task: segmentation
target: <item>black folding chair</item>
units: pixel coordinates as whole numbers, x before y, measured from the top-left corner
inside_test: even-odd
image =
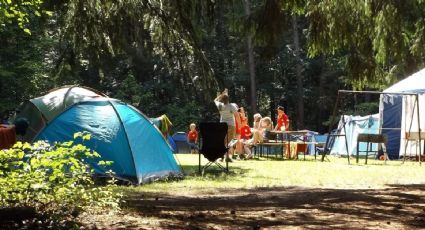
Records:
[[[223,166],[216,161],[220,158],[223,158],[226,153],[226,158],[228,157],[227,154],[228,148],[225,144],[225,140],[227,133],[228,127],[226,123],[210,122],[202,122],[199,127],[200,129],[200,133],[201,147],[199,151],[199,172],[203,174],[206,169],[210,166],[214,164],[224,171],[228,172],[228,163],[226,160],[226,167]],[[201,167],[201,154],[210,162]]]

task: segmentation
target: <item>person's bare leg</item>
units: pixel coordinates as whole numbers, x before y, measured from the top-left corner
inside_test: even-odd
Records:
[[[234,151],[234,148],[232,147],[230,147],[228,151],[228,155],[230,159],[232,159]]]
[[[251,149],[249,145],[244,145],[244,150],[246,155],[246,159],[251,159],[252,157],[252,153]]]

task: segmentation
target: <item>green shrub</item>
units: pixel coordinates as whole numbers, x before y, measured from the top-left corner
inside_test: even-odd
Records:
[[[114,185],[113,179],[105,186],[101,186],[95,185],[92,177],[93,171],[90,166],[83,160],[89,158],[98,158],[99,154],[89,149],[83,145],[70,142],[58,143],[52,146],[44,142],[37,142],[32,145],[18,142],[13,148],[0,151],[0,196],[0,209],[27,207],[33,209],[38,215],[49,216],[49,221],[53,221],[77,216],[80,210],[106,207],[119,208],[119,203],[121,195],[113,191]],[[82,133],[79,133],[73,136],[84,140],[90,139],[90,135]],[[98,165],[107,165],[112,162],[99,161]]]

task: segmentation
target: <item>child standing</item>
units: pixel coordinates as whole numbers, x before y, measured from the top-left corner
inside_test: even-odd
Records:
[[[198,139],[198,133],[196,129],[196,124],[192,123],[191,123],[189,127],[190,127],[190,130],[187,136],[187,139],[191,149],[191,153],[193,154],[197,153],[198,149],[197,143]]]

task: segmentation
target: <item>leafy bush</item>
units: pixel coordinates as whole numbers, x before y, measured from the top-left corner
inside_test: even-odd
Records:
[[[32,145],[18,142],[13,148],[0,151],[0,202],[0,209],[27,207],[33,209],[39,215],[47,216],[50,222],[58,221],[65,218],[71,217],[76,217],[80,211],[89,207],[107,207],[118,208],[120,195],[113,191],[114,181],[112,181],[105,186],[96,186],[93,180],[92,175],[93,171],[90,167],[84,160],[84,158],[96,158],[100,155],[81,144],[76,144],[72,141],[59,143],[52,146],[44,142],[37,142]],[[78,133],[73,137],[85,140],[90,138],[89,134]],[[107,165],[112,162],[99,161],[98,165]]]
[[[180,131],[187,132],[189,129],[189,125],[192,123],[196,123],[199,127],[199,123],[201,119],[200,113],[198,107],[200,106],[195,103],[197,102],[189,102],[189,103],[178,105],[170,105],[166,106],[167,116],[170,117],[171,121],[173,124],[173,130],[171,131],[176,132]]]

